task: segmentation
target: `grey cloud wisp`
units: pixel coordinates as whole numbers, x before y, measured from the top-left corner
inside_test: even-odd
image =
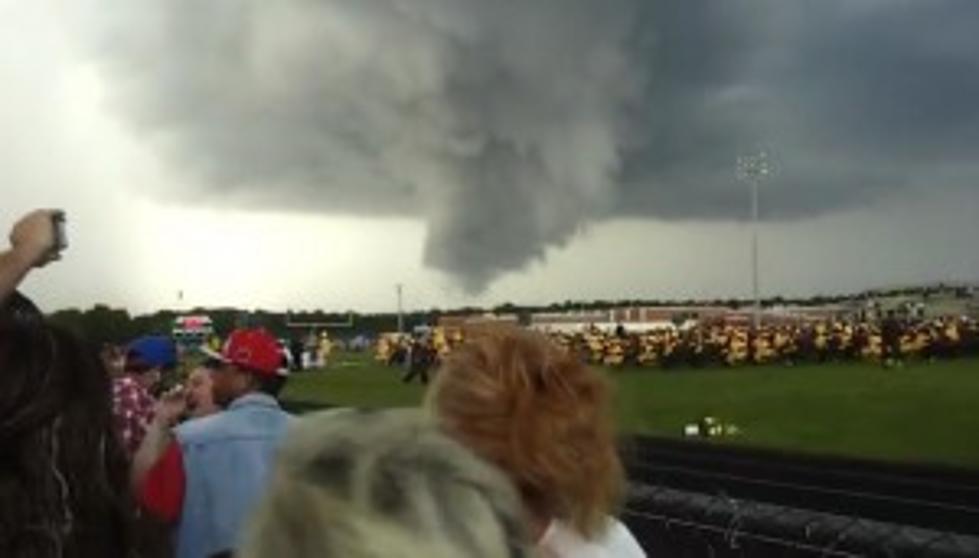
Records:
[[[734,180],[733,161],[740,152],[761,141],[777,150],[782,173],[765,194],[766,218],[792,218],[861,205],[916,188],[932,196],[951,189],[976,188],[979,171],[973,151],[979,143],[979,3],[969,1],[901,2],[834,0],[807,3],[770,0],[736,2],[543,0],[487,2],[480,0],[365,0],[209,1],[174,0],[148,4],[116,2],[103,32],[102,59],[114,105],[142,132],[169,147],[171,159],[193,176],[195,186],[174,188],[183,203],[231,203],[305,211],[419,217],[427,221],[426,264],[457,276],[468,291],[479,291],[499,275],[520,268],[566,240],[591,220],[617,216],[738,220],[746,214],[745,193]]]

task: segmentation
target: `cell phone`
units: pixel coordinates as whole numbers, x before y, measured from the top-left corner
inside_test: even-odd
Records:
[[[66,214],[62,211],[57,211],[52,214],[52,225],[56,244],[55,251],[57,252],[61,252],[68,248],[68,240],[66,222]]]

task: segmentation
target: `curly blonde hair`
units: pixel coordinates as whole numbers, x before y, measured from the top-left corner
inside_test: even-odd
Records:
[[[526,509],[540,518],[555,518],[566,522],[587,538],[600,533],[620,502],[624,486],[624,475],[616,444],[615,430],[610,407],[611,388],[605,376],[583,364],[539,334],[514,327],[491,327],[467,332],[467,342],[455,350],[444,363],[425,403],[447,433],[508,474],[520,493]]]

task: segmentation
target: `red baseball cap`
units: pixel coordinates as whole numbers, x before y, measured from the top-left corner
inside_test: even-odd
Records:
[[[207,356],[258,374],[269,376],[288,375],[283,366],[283,354],[277,339],[265,329],[256,329],[237,329],[232,332],[223,347],[220,353],[215,352],[205,347],[200,350]]]

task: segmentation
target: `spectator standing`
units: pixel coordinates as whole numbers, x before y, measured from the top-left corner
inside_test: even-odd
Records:
[[[0,556],[39,558],[79,558],[91,556],[134,557],[133,514],[126,481],[126,459],[114,432],[108,375],[96,351],[86,346],[71,334],[47,323],[37,307],[14,290],[32,269],[57,259],[51,211],[36,211],[19,220],[10,234],[11,248],[0,254],[0,459]]]
[[[613,517],[624,491],[624,472],[617,450],[610,405],[609,385],[604,376],[578,361],[542,335],[512,327],[482,329],[450,355],[441,368],[426,401],[446,433],[506,473],[519,491],[529,523],[528,530],[542,555],[552,558],[642,558],[645,554],[627,528]]]
[[[285,382],[287,372],[281,369],[283,358],[276,338],[263,329],[241,329],[231,334],[221,352],[211,355],[218,365],[212,373],[214,400],[226,410],[207,417],[188,421],[173,428],[174,439],[138,484],[140,501],[149,512],[162,519],[176,524],[176,557],[181,558],[207,557],[236,549],[245,519],[260,496],[279,445],[292,418],[280,408],[276,398]],[[168,412],[166,416],[175,422],[180,413]]]

